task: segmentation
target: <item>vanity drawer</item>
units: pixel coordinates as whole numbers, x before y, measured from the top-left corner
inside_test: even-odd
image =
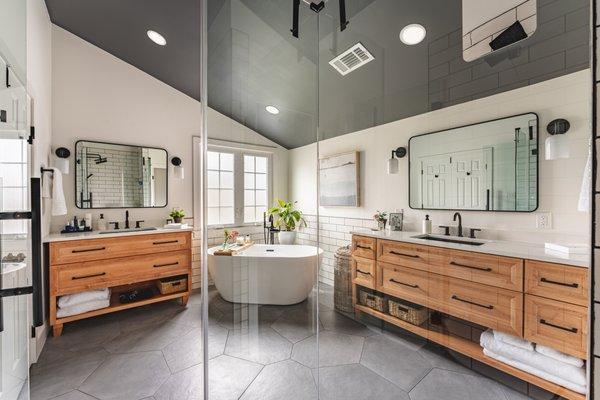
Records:
[[[414,268],[425,271],[429,270],[428,263],[428,247],[413,244],[386,240],[378,240],[377,247],[377,260],[387,263]]]
[[[92,239],[78,240],[50,243],[50,265],[74,263],[122,257],[134,255],[183,250],[190,247],[190,236],[191,232],[178,232],[174,233],[139,235]]]
[[[429,259],[430,271],[435,273],[502,288],[522,292],[523,290],[523,260],[519,259],[464,251],[450,250],[438,248],[431,248],[429,252]]]
[[[381,262],[377,262],[377,283],[376,290],[386,293],[390,295],[422,305],[428,306],[428,299],[429,289],[431,282],[427,272]]]
[[[588,306],[588,269],[579,267],[568,266],[564,265],[526,260],[525,265],[525,291],[526,293],[584,306]]]
[[[51,272],[55,287],[50,287],[51,295],[59,295],[126,284],[161,278],[179,273],[187,274],[190,264],[190,252],[185,250],[175,252],[152,254],[105,260],[92,261],[63,265],[51,266]]]
[[[364,258],[354,256],[352,266],[352,280],[354,284],[356,284],[373,289],[375,289],[375,275],[376,271],[375,260]]]
[[[525,339],[547,346],[582,359],[587,359],[587,308],[554,300],[529,295],[525,295]]]
[[[375,259],[376,245],[376,239],[369,237],[354,235],[352,237],[352,252],[353,256],[370,259]]]

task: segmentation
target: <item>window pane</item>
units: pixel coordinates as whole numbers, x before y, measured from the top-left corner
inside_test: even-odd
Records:
[[[207,154],[207,168],[215,170],[219,169],[219,153],[215,152],[208,151]]]
[[[254,174],[252,173],[245,173],[244,176],[244,188],[247,189],[254,189]]]
[[[262,221],[263,216],[266,211],[266,207],[256,207],[256,211],[257,221]]]
[[[207,211],[207,223],[210,225],[218,224],[219,222],[219,208],[208,208]]]
[[[207,206],[210,207],[215,207],[219,206],[219,190],[215,189],[208,189],[207,194]]]
[[[265,174],[256,174],[256,189],[267,189],[267,175]]]
[[[233,174],[232,172],[221,172],[220,186],[221,188],[234,189]]]
[[[18,139],[3,139],[0,148],[0,159],[5,162],[26,162],[26,157],[23,156],[23,152],[24,144],[24,140]]]
[[[251,206],[255,205],[255,195],[254,190],[245,190],[244,193],[244,205],[247,206]]]
[[[256,205],[265,206],[267,205],[267,194],[266,190],[257,190],[256,193]]]
[[[4,211],[23,210],[26,208],[27,204],[25,200],[25,196],[26,190],[21,188],[3,188],[2,192],[0,192],[0,210]]]
[[[23,164],[0,164],[0,178],[3,186],[25,186],[22,175],[23,169]]]
[[[233,207],[234,203],[234,191],[230,189],[222,189],[220,192],[220,205],[223,207]]]
[[[221,162],[220,165],[220,169],[226,171],[233,171],[234,162],[234,158],[233,154],[229,153],[221,153],[220,158]]]
[[[259,173],[267,173],[267,160],[269,160],[265,157],[256,157],[256,172]]]
[[[245,223],[256,222],[255,213],[255,208],[253,207],[244,207],[244,221]]]
[[[219,172],[215,171],[207,171],[207,187],[210,188],[218,188],[219,186]]]
[[[244,171],[247,172],[254,172],[255,168],[254,167],[254,158],[256,157],[245,155],[244,156]]]
[[[224,207],[220,208],[220,220],[221,224],[233,224],[234,222],[234,211],[233,207]]]

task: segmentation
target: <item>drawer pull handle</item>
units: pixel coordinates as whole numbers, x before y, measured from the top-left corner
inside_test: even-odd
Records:
[[[389,253],[395,255],[406,257],[415,258],[420,258],[420,256],[418,255],[407,254],[393,251],[392,249]]]
[[[577,288],[580,286],[576,283],[565,283],[549,280],[543,277],[539,280],[542,282],[557,285],[569,287],[573,288]]]
[[[395,280],[396,279],[389,279],[389,283],[390,282],[401,285],[413,288],[419,288],[419,285],[414,284],[410,284]]]
[[[484,308],[491,310],[495,307],[492,305],[485,305],[474,302],[464,299],[459,298],[457,295],[452,295],[452,299],[463,302],[469,304]]]
[[[79,253],[97,251],[101,251],[106,249],[107,248],[103,246],[103,247],[94,248],[84,249],[76,249],[72,250],[72,253]]]
[[[371,275],[371,273],[370,272],[366,272],[361,270],[357,268],[356,271],[359,273],[366,275]]]
[[[100,273],[94,274],[82,276],[74,276],[73,275],[72,280],[76,280],[90,278],[102,276],[106,275],[106,272],[102,272]]]
[[[175,262],[173,263],[157,264],[153,265],[154,268],[158,268],[162,267],[171,266],[179,265],[179,262]]]
[[[362,249],[368,250],[372,250],[372,248],[368,246],[365,246],[358,244],[357,243],[356,247]]]
[[[569,332],[573,333],[577,333],[579,329],[575,328],[568,328],[550,323],[548,322],[544,319],[540,319],[540,323],[551,327],[563,330]]]
[[[153,242],[153,245],[157,245],[168,244],[177,243],[180,241],[176,240],[170,240],[168,241],[159,241]]]
[[[457,266],[461,267],[466,268],[472,269],[485,272],[491,272],[492,270],[492,268],[488,267],[479,267],[462,264],[452,261],[451,263],[450,261],[450,265]]]

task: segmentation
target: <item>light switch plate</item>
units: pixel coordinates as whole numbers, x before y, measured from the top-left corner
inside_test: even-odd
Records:
[[[543,212],[539,213],[536,213],[536,227],[539,229],[551,229],[552,227],[552,214],[549,212]]]

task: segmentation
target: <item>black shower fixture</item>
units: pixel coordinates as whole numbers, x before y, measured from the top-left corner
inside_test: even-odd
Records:
[[[492,50],[497,50],[517,42],[528,37],[520,21],[517,21],[506,29],[495,38],[489,44]]]
[[[290,31],[294,37],[299,38],[299,12],[300,0],[292,0],[292,27]],[[345,0],[339,0],[340,24],[340,31],[344,31],[349,23],[346,16],[346,11]],[[302,0],[309,5],[310,9],[315,12],[318,13],[325,8],[325,0],[318,3],[306,0]]]

